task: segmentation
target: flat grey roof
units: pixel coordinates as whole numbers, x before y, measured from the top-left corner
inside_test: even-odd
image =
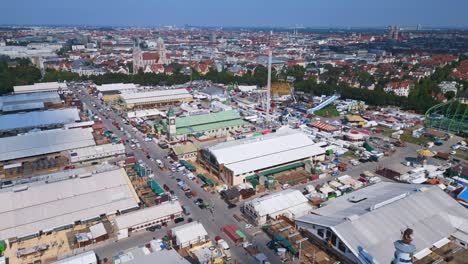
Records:
[[[9,191],[0,192],[0,239],[8,239],[16,237],[22,237],[42,231],[46,231],[63,226],[74,224],[75,221],[92,219],[104,214],[112,214],[119,210],[123,210],[138,207],[139,200],[130,182],[124,169],[120,169],[98,173],[86,178],[77,177],[72,179],[29,186],[26,190],[14,192],[21,186],[16,186]]]
[[[148,264],[161,263],[182,264],[189,264],[190,262],[177,253],[174,249],[168,250],[166,249],[158,251],[151,251],[144,247],[137,247],[119,256],[120,258],[117,263],[122,264],[120,263],[129,264]]]
[[[38,111],[23,113],[0,115],[0,131],[8,131],[18,129],[38,128],[47,126],[64,124],[73,123],[80,120],[78,108],[67,108],[65,109],[58,109],[43,111]]]
[[[14,91],[15,94],[24,93],[44,92],[45,91],[55,91],[61,89],[68,89],[67,85],[65,83],[53,82],[46,82],[44,83],[36,83],[32,85],[27,85],[15,86],[13,87]]]
[[[10,137],[0,138],[0,145],[2,150],[0,153],[0,161],[11,160],[28,157],[47,154],[72,149],[96,145],[92,133],[92,128],[86,128],[84,129],[78,128],[65,130],[66,129],[50,130],[30,133],[22,135]]]
[[[312,228],[312,224],[329,227],[350,249],[354,255],[359,256],[359,246],[365,250],[379,263],[390,263],[393,257],[394,249],[393,242],[401,238],[401,233],[407,228],[412,228],[414,232],[414,244],[418,251],[428,248],[442,239],[448,237],[464,224],[468,223],[468,211],[456,201],[441,190],[438,186],[382,182],[345,195],[330,201],[324,206],[314,211],[310,214],[296,219],[297,225],[306,228]]]
[[[133,104],[142,103],[155,102],[169,100],[177,100],[181,99],[192,98],[192,96],[186,89],[182,88],[183,89],[179,89],[157,90],[140,92],[130,93],[125,93],[121,94],[122,99],[124,100],[126,104]]]
[[[5,112],[12,111],[18,111],[44,107],[44,102],[57,103],[61,103],[61,98],[57,92],[41,92],[39,93],[34,93],[18,94],[3,96],[0,97],[0,110]]]

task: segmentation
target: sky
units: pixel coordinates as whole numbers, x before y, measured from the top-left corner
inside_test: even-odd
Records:
[[[276,27],[292,27],[296,26],[313,27],[385,27],[389,25],[412,26],[419,24],[428,27],[461,27],[468,28],[468,0],[81,0],[77,1],[63,0],[1,0],[0,7],[0,24],[29,25],[79,25],[102,26],[165,26],[169,25],[180,26],[186,25],[205,26]]]

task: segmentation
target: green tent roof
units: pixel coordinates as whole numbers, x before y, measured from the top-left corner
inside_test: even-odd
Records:
[[[153,180],[149,180],[147,183],[150,188],[157,194],[160,195],[165,194],[165,191]]]
[[[374,149],[368,142],[364,142],[363,147],[368,151],[373,151]]]
[[[177,127],[176,130],[176,134],[179,135],[190,134],[201,133],[206,131],[218,129],[223,128],[238,126],[242,126],[245,125],[245,121],[241,119],[235,119],[233,120],[225,121],[221,121],[213,123],[207,123],[205,124],[186,127]]]
[[[304,167],[306,165],[302,162],[297,162],[299,163],[295,163],[284,166],[269,170],[261,172],[264,176],[268,176],[276,174],[282,172],[295,169],[300,167]]]
[[[182,160],[178,161],[188,169],[192,171],[195,171],[196,169],[195,167],[188,162],[184,160]]]
[[[210,123],[213,123],[227,121],[236,119],[240,119],[240,116],[238,112],[234,110],[230,110],[228,111],[222,111],[220,112],[201,115],[188,116],[184,117],[180,117],[176,118],[176,127],[180,128],[184,127],[188,127],[202,125]]]
[[[240,237],[245,240],[248,238],[244,235],[246,234],[244,234],[239,230],[236,231],[236,232],[239,236]]]

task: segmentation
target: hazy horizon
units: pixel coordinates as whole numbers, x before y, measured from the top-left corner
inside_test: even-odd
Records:
[[[276,0],[262,0],[252,1],[240,0],[229,2],[210,0],[200,1],[141,0],[137,2],[126,0],[104,0],[98,1],[84,0],[78,3],[50,0],[39,1],[29,0],[16,0],[3,3],[3,11],[0,20],[0,25],[44,25],[138,27],[181,26],[188,25],[202,27],[253,27],[288,28],[299,26],[310,28],[383,28],[389,25],[412,26],[419,24],[427,28],[468,28],[468,17],[465,12],[468,8],[468,1],[462,0],[448,0],[444,1],[430,0],[415,0],[411,1],[401,0],[386,1],[382,0],[299,0],[287,2]]]

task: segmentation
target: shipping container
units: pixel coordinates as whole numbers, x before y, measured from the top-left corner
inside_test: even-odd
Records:
[[[233,224],[231,224],[223,227],[223,232],[225,232],[228,237],[236,243],[242,242],[242,238],[237,234],[237,230],[238,230],[237,226]]]

